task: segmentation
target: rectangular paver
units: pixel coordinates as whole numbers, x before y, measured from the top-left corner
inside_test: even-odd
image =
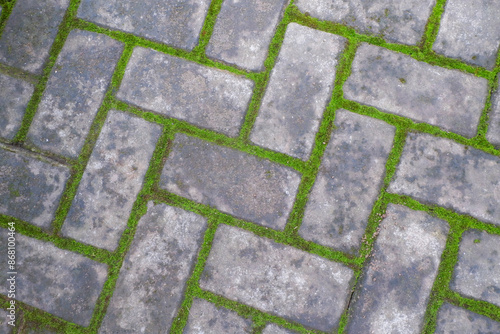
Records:
[[[15,151],[0,144],[0,213],[14,217],[44,228],[48,228],[55,216],[55,212],[59,204],[60,199],[70,174],[69,168],[48,160],[43,161],[22,151]]]
[[[15,67],[37,74],[41,74],[44,66],[49,56],[49,51],[57,34],[58,28],[69,4],[71,0],[46,0],[42,1],[34,0],[19,0],[16,3],[3,31],[0,41],[0,62]]]
[[[489,125],[487,135],[487,139],[492,143],[498,147],[500,147],[500,89],[499,88],[493,93],[492,98],[492,105],[491,110],[489,114],[490,118],[489,119]],[[500,76],[498,79],[498,86],[496,87],[500,87]]]
[[[375,243],[371,258],[366,266],[359,286],[350,305],[352,309],[346,332],[355,334],[360,333],[386,334],[391,333],[420,333],[423,327],[424,317],[430,293],[437,274],[441,256],[445,246],[448,230],[448,224],[421,211],[415,211],[399,205],[389,204],[386,215],[380,226],[380,233]]]
[[[377,198],[382,185],[385,172],[385,164],[392,146],[395,131],[394,127],[382,121],[349,112],[345,110],[338,110],[336,114],[335,123],[336,128],[327,147],[314,185],[310,194],[299,233],[305,239],[347,252],[354,253],[359,248],[373,205]]]
[[[117,97],[126,102],[171,117],[187,121],[195,125],[221,132],[233,137],[237,136],[244,119],[252,94],[253,84],[251,80],[218,69],[205,67],[190,61],[168,55],[149,49],[136,47],[129,62],[120,88]]]
[[[10,314],[8,310],[0,309],[0,333],[3,334],[10,334],[12,333],[15,326],[11,326],[8,322],[12,320],[8,317]],[[15,313],[18,314],[18,312],[16,309]],[[1,7],[0,9],[0,14],[1,12]]]
[[[331,332],[337,325],[346,305],[353,276],[352,270],[338,263],[332,262],[315,255],[256,236],[250,232],[234,227],[220,225],[215,235],[212,247],[200,280],[201,288],[259,309],[300,323],[308,327]]]
[[[124,44],[104,35],[86,31],[73,30],[69,35],[61,52],[53,68],[41,101],[30,128],[28,135],[29,140],[37,146],[43,149],[66,156],[76,158],[80,152],[95,116],[102,102],[106,90],[110,82],[114,69],[123,49]]]
[[[217,17],[212,36],[206,50],[207,56],[233,64],[249,70],[259,71],[264,69],[264,63],[271,40],[282,14],[284,5],[289,0],[249,0],[245,1],[233,0],[227,0],[222,3],[221,10]]]
[[[20,301],[82,326],[89,326],[95,305],[100,294],[107,276],[107,266],[89,259],[79,254],[60,249],[47,242],[27,237],[16,233],[16,260],[15,289],[16,300]],[[0,250],[3,254],[7,254],[8,229],[0,228]],[[0,280],[5,283],[12,275],[6,269],[0,272]],[[6,283],[0,285],[0,293],[5,295],[10,286]]]
[[[488,333],[492,334],[496,333],[500,333],[500,323],[484,316],[478,314],[447,303],[444,303],[440,309],[438,314],[435,334],[470,333],[486,334]]]
[[[77,192],[63,226],[61,233],[82,242],[110,250],[114,250],[122,233],[125,228],[134,203],[139,192],[157,141],[161,133],[161,127],[157,125],[123,112],[111,110],[105,122],[79,185]]]
[[[378,108],[383,111],[410,118],[419,122],[424,122],[441,127],[445,130],[455,132],[467,137],[473,137],[476,133],[482,111],[485,105],[488,89],[487,80],[456,70],[452,70],[430,65],[416,60],[406,55],[368,44],[362,44],[358,49],[352,65],[352,73],[344,85],[344,96],[348,99]]]
[[[299,25],[291,22],[288,26],[283,43],[275,66],[271,73],[270,79],[253,129],[250,137],[251,141],[261,146],[302,159],[307,160],[312,150],[315,136],[322,118],[323,112],[329,100],[334,84],[335,71],[338,57],[344,46],[345,38]]]
[[[206,219],[196,214],[162,204],[156,205],[149,201],[147,213],[139,220],[134,239],[124,261],[105,317],[99,333],[167,333],[182,301],[186,282],[190,275],[206,229]]]
[[[177,134],[173,143],[173,147],[163,169],[159,186],[173,193],[207,205],[213,206],[222,211],[259,224],[277,229],[283,229],[290,213],[300,180],[299,174],[290,168],[229,148],[216,145],[194,137],[187,136],[183,134]]]
[[[297,332],[286,329],[283,328],[278,326],[275,324],[270,324],[266,326],[262,332],[262,334],[293,334],[297,333]]]
[[[448,139],[434,137],[430,135],[410,133],[403,151],[400,163],[396,171],[395,176],[388,189],[391,192],[410,196],[420,201],[438,205],[461,213],[468,214],[480,220],[500,225],[500,163],[500,157],[490,155],[482,151],[464,146]]]
[[[27,105],[34,91],[34,86],[31,84],[22,80],[5,75],[0,73],[0,137],[10,140],[13,139],[18,130],[20,129]]]

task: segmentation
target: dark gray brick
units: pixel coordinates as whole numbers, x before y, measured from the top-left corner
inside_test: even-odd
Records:
[[[69,35],[53,69],[41,101],[30,128],[28,136],[32,143],[43,149],[66,156],[76,158],[81,150],[94,118],[101,104],[115,67],[123,49],[123,44],[104,35],[86,31],[73,30]]]
[[[206,52],[207,56],[233,64],[249,70],[259,71],[264,69],[263,63],[267,56],[267,51],[277,25],[281,17],[286,0],[249,0],[245,1],[233,0],[227,0],[222,3],[221,10],[217,17],[217,20]]]
[[[297,332],[286,329],[283,328],[278,326],[275,324],[270,324],[266,326],[262,332],[262,334],[292,334],[297,333]]]
[[[423,327],[425,311],[429,297],[439,266],[441,255],[444,249],[449,228],[446,222],[437,219],[424,212],[411,210],[399,205],[389,204],[386,215],[380,226],[380,233],[375,242],[374,249],[363,274],[360,285],[354,296],[351,307],[353,307],[346,333],[378,333],[382,334],[391,333],[420,333]]]
[[[46,0],[42,1],[34,0],[18,0],[6,24],[0,40],[0,62],[15,67],[37,74],[42,74],[44,64],[49,56],[49,51],[57,34],[59,24],[61,23],[66,10],[69,4],[70,0]]]
[[[492,143],[498,147],[500,147],[500,91],[498,87],[496,91],[492,94],[492,107],[490,113],[489,126],[487,134],[487,139]],[[498,80],[499,88],[500,86],[500,76]]]
[[[352,72],[344,86],[344,94],[345,98],[368,105],[376,107],[383,111],[410,118],[419,122],[425,122],[468,137],[473,137],[476,133],[482,111],[485,105],[488,89],[487,80],[456,70],[452,70],[430,65],[426,63],[417,61],[409,56],[372,45],[362,44],[357,51],[352,67]]]
[[[53,244],[21,235],[16,233],[16,300],[20,301],[82,326],[89,326],[95,305],[100,294],[107,276],[107,265],[93,261],[79,254],[57,248]],[[2,254],[7,254],[7,230],[0,227],[0,250]],[[1,270],[0,275],[0,280],[5,283],[9,276],[6,270]],[[0,293],[6,294],[8,285],[2,283]]]
[[[161,133],[160,126],[122,112],[111,110],[104,125],[85,170],[74,199],[62,229],[64,235],[85,243],[113,251],[118,244],[119,239],[126,226],[133,204],[140,189],[157,141]]]
[[[168,116],[187,121],[195,125],[221,132],[233,137],[238,135],[241,126],[252,94],[253,82],[245,78],[218,69],[205,67],[198,64],[152,50],[143,48],[135,48],[128,65],[117,97],[124,101],[159,113]]]
[[[500,333],[500,323],[486,317],[458,307],[445,303],[444,303],[440,309],[438,314],[437,321],[436,334],[453,334],[466,333],[491,334]]]
[[[187,136],[183,134],[177,134],[173,143],[173,147],[162,172],[160,186],[168,191],[176,194],[207,205],[213,206],[222,211],[256,223],[278,229],[283,229],[290,213],[300,180],[299,174],[290,168],[229,148],[216,145],[194,137]]]
[[[133,241],[122,266],[115,290],[99,333],[131,333],[162,333],[168,331],[182,301],[186,282],[190,275],[206,229],[206,218],[184,210],[168,206],[164,204],[155,205],[149,201],[147,213],[139,220],[137,230]]]
[[[0,213],[18,218],[41,227],[49,227],[53,219],[66,183],[70,175],[69,168],[52,162],[39,160],[35,157],[28,154],[27,152],[15,151],[10,147],[0,145]]]
[[[34,90],[34,85],[19,79],[13,78],[0,73],[0,137],[10,140],[12,139],[20,128],[25,111],[28,103]]]
[[[392,146],[395,131],[394,127],[382,121],[352,113],[345,110],[337,110],[335,122],[336,128],[327,147],[314,185],[310,194],[299,233],[305,239],[347,252],[353,253],[358,250],[374,203],[382,186],[385,172],[385,164]]]
[[[352,270],[338,263],[332,262],[318,256],[256,236],[250,232],[234,227],[220,225],[215,235],[213,245],[200,280],[201,288],[270,313],[298,322],[306,326],[325,331],[332,331],[338,324],[348,298],[353,274]]]
[[[500,163],[500,158],[476,149],[463,146],[448,139],[434,137],[430,135],[410,133],[394,178],[387,191],[413,197],[420,201],[437,205],[470,215],[484,221],[500,224]]]

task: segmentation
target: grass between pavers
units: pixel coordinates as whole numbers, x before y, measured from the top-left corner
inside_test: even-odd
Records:
[[[439,307],[446,301],[500,321],[500,308],[485,302],[465,298],[450,290],[449,283],[456,262],[461,235],[466,229],[474,228],[500,235],[500,228],[442,208],[426,205],[405,196],[390,194],[386,190],[397,168],[408,131],[423,132],[442,137],[500,156],[500,151],[486,141],[488,114],[491,107],[491,95],[497,88],[497,77],[500,70],[500,56],[493,71],[435,54],[432,50],[445,4],[445,0],[438,0],[428,21],[421,43],[417,47],[388,43],[381,37],[365,35],[341,24],[318,20],[300,12],[292,1],[285,11],[270,45],[264,72],[256,73],[210,59],[204,54],[223,0],[212,0],[201,33],[198,45],[189,52],[129,34],[104,28],[75,17],[80,0],[72,0],[50,52],[50,58],[41,77],[31,77],[32,82],[38,81],[21,129],[13,141],[14,144],[23,144],[55,61],[71,29],[81,29],[105,34],[127,45],[117,66],[111,83],[78,160],[63,159],[47,152],[41,152],[71,166],[72,173],[59,207],[50,233],[25,222],[5,216],[0,217],[0,227],[11,221],[16,221],[20,233],[52,243],[61,248],[77,252],[109,266],[109,275],[98,301],[89,328],[83,328],[26,305],[22,305],[23,317],[20,322],[49,327],[65,333],[93,333],[97,331],[104,317],[125,255],[131,244],[139,219],[146,213],[147,201],[152,200],[162,202],[201,214],[210,220],[194,271],[187,284],[185,298],[172,326],[172,332],[181,332],[187,321],[190,307],[194,298],[206,299],[254,320],[254,333],[260,333],[269,321],[299,332],[314,333],[318,332],[201,289],[198,285],[218,224],[227,224],[251,231],[255,234],[346,265],[354,270],[356,282],[353,289],[357,286],[364,266],[373,248],[381,218],[389,203],[401,204],[415,210],[421,210],[450,223],[450,233],[431,295],[425,319],[424,333],[433,332]],[[394,144],[387,162],[383,186],[371,213],[358,255],[346,254],[302,239],[298,232],[309,192],[313,186],[326,145],[334,128],[335,112],[340,108],[381,120],[397,127]],[[158,188],[159,177],[173,138],[178,131],[285,165],[303,174],[298,193],[285,231],[277,231],[235,218],[211,207],[176,196]],[[364,42],[409,55],[417,60],[447,68],[455,69],[487,79],[489,83],[489,92],[476,137],[468,138],[444,131],[437,127],[380,111],[343,98],[342,85],[348,78],[357,47]],[[273,67],[279,52],[287,26],[290,21],[348,38],[346,47],[339,60],[332,97],[325,111],[310,158],[307,162],[252,145],[248,139],[252,128]],[[59,233],[109,109],[116,109],[131,113],[150,121],[163,125],[164,131],[157,145],[141,191],[134,205],[127,227],[116,250],[110,252],[61,237]],[[247,77],[255,82],[254,92],[239,137],[231,138],[213,131],[198,128],[186,122],[167,118],[118,101],[114,97],[119,86],[132,51],[135,46],[146,47],[207,66],[217,68]],[[15,3],[0,0],[3,9],[0,19],[0,33]],[[339,333],[344,332],[349,319],[348,310],[345,310],[340,320]],[[24,73],[4,66],[0,71],[13,76],[20,76]],[[6,303],[0,298],[0,307]]]

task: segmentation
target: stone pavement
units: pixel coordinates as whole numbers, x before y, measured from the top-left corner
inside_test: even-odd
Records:
[[[481,0],[174,0],[0,0],[0,333],[277,333],[500,333],[500,2]]]

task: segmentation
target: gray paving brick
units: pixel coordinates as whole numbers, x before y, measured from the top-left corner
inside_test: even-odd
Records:
[[[493,93],[492,98],[492,107],[491,107],[488,131],[486,136],[489,141],[498,147],[500,144],[500,90],[497,88],[496,92]],[[500,76],[498,80],[499,88],[500,86]]]
[[[292,330],[285,329],[274,324],[270,324],[266,326],[263,331],[262,334],[292,334],[297,333],[294,331],[290,331]]]
[[[297,0],[295,3],[300,10],[308,13],[312,16],[321,19],[340,23],[354,28],[363,33],[379,36],[389,41],[411,45],[417,44],[423,35],[427,21],[432,9],[435,4],[435,0],[373,0],[365,1],[343,0],[332,1],[326,0]]]
[[[220,225],[215,235],[213,245],[200,280],[200,287],[225,297],[302,324],[306,326],[325,331],[331,331],[338,325],[340,317],[346,305],[353,274],[352,270],[342,265],[282,244],[278,244],[268,239],[258,237],[247,231],[225,225]]]
[[[179,48],[190,50],[196,46],[203,23],[211,0],[175,0],[171,1],[153,0],[136,1],[132,0],[83,0],[78,10],[78,17],[112,29],[117,29]]]
[[[314,185],[310,194],[299,233],[305,239],[347,252],[354,253],[358,250],[374,203],[382,186],[385,172],[385,164],[392,146],[395,131],[394,127],[382,121],[349,112],[345,110],[337,110],[335,122],[336,128],[327,147]]]
[[[500,158],[476,149],[463,146],[448,139],[434,137],[427,134],[418,134],[410,133],[394,178],[387,191],[410,196],[422,202],[434,204],[465,214],[469,214],[477,219],[496,224],[500,224],[500,176]]]
[[[127,223],[133,204],[140,189],[157,141],[161,133],[160,126],[122,112],[111,110],[109,113],[82,177],[74,199],[62,229],[64,235],[85,243],[110,250],[114,250]]]
[[[353,309],[347,327],[347,333],[420,333],[422,329],[427,302],[437,273],[441,255],[444,249],[449,228],[447,223],[420,211],[414,211],[399,205],[389,204],[386,213],[386,217],[381,223],[380,233],[375,242],[374,249],[351,305]]]
[[[217,20],[209,43],[206,52],[207,56],[233,64],[252,71],[259,71],[264,70],[264,63],[271,40],[282,14],[286,0],[252,0],[248,1],[230,0],[226,0],[222,4],[221,10],[217,17]]]
[[[9,313],[6,311],[8,310],[0,309],[0,334],[11,334],[13,330],[14,327],[9,325],[8,322],[11,320],[8,318],[7,317]],[[0,14],[1,12],[1,7],[0,9]]]
[[[486,317],[458,307],[452,305],[445,302],[440,309],[438,314],[437,321],[436,334],[472,333],[485,334],[491,334],[500,333],[500,323]]]
[[[94,118],[101,104],[110,81],[116,64],[123,49],[123,44],[104,35],[86,31],[72,30],[69,35],[53,69],[41,101],[30,128],[28,135],[29,140],[37,146],[43,149],[66,156],[76,158],[79,154],[83,145]]]
[[[496,305],[500,307],[500,236],[496,235],[491,235],[483,231],[474,230],[470,230],[463,233],[460,245],[457,265],[456,265],[450,288],[466,296],[486,301]]]
[[[314,142],[315,135],[319,127],[323,112],[329,100],[334,85],[335,67],[337,63],[337,59],[344,46],[345,38],[299,25],[291,22],[288,26],[283,43],[275,66],[271,73],[269,83],[262,102],[259,113],[250,137],[251,141],[261,146],[305,160],[309,158]]]
[[[79,254],[57,248],[52,244],[16,233],[16,300],[20,301],[79,325],[88,326],[90,322],[95,305],[100,294],[107,276],[107,266],[89,259]],[[7,254],[7,230],[0,227],[0,250],[3,254]],[[4,283],[11,275],[7,275],[7,270],[1,270],[0,279]],[[1,284],[0,293],[7,294],[8,284]]]
[[[10,147],[0,145],[0,213],[14,217],[45,228],[49,227],[53,219],[66,183],[70,175],[69,168],[51,162],[39,160],[23,151],[15,151]]]
[[[6,24],[0,40],[0,62],[15,67],[22,69],[35,74],[42,74],[44,64],[49,56],[49,51],[57,34],[59,24],[61,23],[66,10],[69,4],[70,0],[46,0],[42,1],[32,0],[18,0]]]
[[[252,95],[253,82],[243,77],[237,76],[231,73],[212,68],[205,67],[198,64],[152,50],[137,47],[134,51],[128,65],[120,88],[117,97],[124,101],[159,113],[168,116],[187,121],[195,125],[221,132],[233,137],[237,136],[244,119],[246,111]]]
[[[195,299],[190,309],[189,318],[183,333],[189,334],[193,333],[200,334],[218,334],[223,333],[227,334],[252,333],[252,321],[239,316],[236,312],[228,310],[222,307],[217,307],[213,304],[207,301],[199,299]]]
[[[12,139],[20,128],[27,105],[34,91],[34,85],[19,79],[14,78],[0,73],[0,110],[2,111],[0,114],[0,137],[10,140]]]
[[[473,137],[476,133],[482,111],[485,105],[488,88],[486,79],[477,77],[459,71],[442,68],[415,60],[409,56],[372,45],[362,44],[359,48],[353,62],[351,75],[344,85],[344,94],[345,98],[368,105],[376,107],[383,111],[410,118],[419,122],[424,122],[441,127],[445,130],[455,132],[467,137]]]
[[[472,64],[482,66],[491,69],[494,67],[498,50],[500,43],[500,3],[496,1],[480,0],[450,0],[446,2],[444,13],[440,22],[439,31],[433,49],[437,52],[449,57],[458,58]]]
[[[190,275],[206,229],[206,219],[196,214],[162,204],[155,205],[149,201],[147,213],[140,219],[134,239],[123,263],[111,301],[99,333],[162,333],[168,331],[182,301],[186,282]]]
[[[207,205],[213,206],[222,211],[259,224],[277,229],[283,229],[290,213],[300,180],[299,174],[287,167],[229,148],[216,145],[194,137],[187,136],[183,134],[177,134],[173,143],[173,148],[164,166],[160,181],[160,187],[173,193]]]

